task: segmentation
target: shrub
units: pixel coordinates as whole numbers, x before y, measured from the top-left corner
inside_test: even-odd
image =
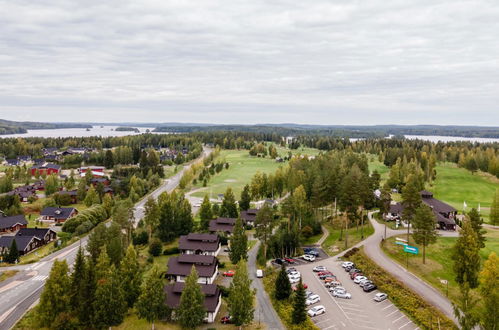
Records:
[[[303,237],[308,238],[310,238],[313,234],[313,230],[310,226],[306,226],[302,228],[301,232],[303,236]]]
[[[178,247],[171,247],[173,248],[168,248],[163,251],[163,255],[169,255],[178,254],[180,251]]]
[[[78,226],[75,230],[75,234],[77,235],[81,235],[90,231],[93,227],[93,223],[87,220]]]
[[[160,255],[162,250],[162,244],[160,240],[156,238],[152,239],[149,245],[149,249],[148,250],[150,255],[155,257]]]
[[[136,245],[145,245],[148,243],[149,237],[148,232],[142,229],[138,229],[140,230],[135,231],[132,236],[133,244]]]

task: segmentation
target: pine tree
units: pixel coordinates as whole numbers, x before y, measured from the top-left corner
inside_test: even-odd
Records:
[[[141,278],[140,266],[137,258],[137,254],[133,246],[129,245],[127,249],[125,257],[122,260],[120,266],[120,271],[122,286],[127,304],[129,308],[133,307],[140,293]]]
[[[224,198],[221,207],[220,212],[220,216],[222,217],[233,218],[237,218],[238,216],[238,211],[234,195],[232,190],[229,186],[224,194]]]
[[[454,272],[456,276],[456,280],[460,285],[464,285],[467,281],[469,288],[476,288],[478,284],[478,273],[480,269],[480,261],[479,248],[476,234],[473,229],[469,221],[465,220],[459,234],[459,236],[453,249]]]
[[[6,255],[5,260],[8,263],[16,263],[16,262],[19,258],[19,253],[16,240],[17,239],[13,238],[11,244],[8,254]]]
[[[499,258],[495,252],[491,252],[488,258],[485,262],[479,277],[480,283],[479,289],[480,291],[483,304],[483,309],[479,318],[483,329],[497,329],[499,324]]]
[[[145,280],[142,286],[140,295],[135,306],[137,311],[138,317],[142,319],[145,319],[152,324],[152,329],[154,329],[154,323],[155,321],[163,318],[167,313],[167,307],[165,303],[166,299],[166,295],[164,291],[164,287],[160,272],[158,268],[155,265]]]
[[[149,197],[144,206],[145,209],[144,214],[144,223],[146,224],[149,235],[149,241],[152,237],[152,234],[155,230],[158,227],[159,223],[160,212],[159,207],[155,199],[151,197]]]
[[[228,306],[230,314],[233,318],[235,326],[240,326],[248,324],[253,320],[254,312],[254,303],[255,291],[251,287],[251,281],[248,275],[246,260],[242,259],[237,264],[236,272],[230,285],[230,291],[228,299]]]
[[[95,311],[94,325],[98,328],[102,328],[119,325],[123,320],[127,309],[127,305],[121,285],[121,280],[120,275],[113,264],[111,264],[106,252],[105,247],[100,254],[98,260],[96,267],[96,282],[95,299],[93,303]]]
[[[109,169],[114,167],[114,161],[113,152],[111,150],[107,150],[105,156],[104,162],[104,166]]]
[[[478,242],[479,248],[481,248],[485,247],[485,241],[486,239],[484,235],[485,232],[482,227],[483,221],[478,211],[474,208],[473,207],[467,215],[472,227],[475,232],[476,233]]]
[[[295,324],[300,324],[304,322],[307,318],[306,303],[306,299],[305,290],[301,279],[301,277],[294,296],[293,302],[292,323]]]
[[[94,265],[91,258],[87,258],[85,264],[84,271],[84,279],[80,288],[79,296],[80,304],[76,312],[76,315],[79,321],[80,325],[86,328],[93,328],[94,321],[95,317],[95,310],[94,305],[96,285]]]
[[[465,330],[473,330],[478,323],[477,306],[477,301],[470,293],[469,282],[465,282],[460,285],[460,295],[458,298],[458,303],[453,305],[454,314],[460,325],[460,329]]]
[[[281,269],[276,280],[275,285],[275,298],[278,300],[283,300],[289,298],[292,292],[292,288],[288,277],[286,271],[285,264],[281,264]]]
[[[273,219],[274,215],[273,216],[273,211],[266,203],[259,211],[256,216],[255,224],[256,230],[256,236],[262,243],[265,260],[267,260],[267,244],[272,234],[273,227],[274,223]]]
[[[209,223],[213,218],[213,214],[211,204],[209,200],[208,195],[204,195],[203,201],[200,207],[199,213],[201,222],[200,221],[201,229],[206,231],[209,227]]]
[[[181,295],[179,307],[176,310],[176,315],[182,328],[187,329],[193,329],[202,324],[206,314],[206,311],[204,307],[204,300],[205,298],[198,283],[198,274],[194,266],[192,266],[191,273],[186,279],[184,288]]]
[[[490,210],[490,223],[493,225],[499,225],[499,189],[496,189],[496,190],[492,204]]]
[[[74,264],[72,273],[70,277],[70,289],[69,293],[70,303],[71,309],[74,311],[78,310],[79,306],[81,305],[80,294],[84,285],[86,268],[85,258],[83,252],[82,248],[80,247],[77,254]]]
[[[84,176],[84,180],[87,186],[89,186],[91,185],[91,181],[93,178],[93,174],[91,169],[89,168],[87,168],[87,169]]]
[[[425,255],[426,246],[436,242],[438,235],[435,224],[436,224],[434,212],[426,205],[421,205],[416,211],[412,222],[413,226],[413,231],[412,235],[416,243],[423,246],[423,265],[425,262]]]
[[[69,269],[65,260],[61,261],[55,260],[41,295],[39,305],[37,308],[37,322],[40,327],[51,327],[59,315],[63,313],[70,313],[70,298],[68,294],[70,287],[70,279],[68,275]]]
[[[236,264],[242,259],[247,260],[247,255],[248,241],[243,224],[241,218],[238,218],[236,221],[233,234],[230,240],[230,248],[229,257],[232,263]]]
[[[84,204],[88,207],[92,206],[94,204],[99,204],[100,202],[100,198],[93,185],[90,185],[90,186],[86,194],[86,196],[84,200]]]
[[[403,201],[402,203],[404,207],[402,214],[403,219],[407,221],[408,226],[407,229],[408,243],[409,241],[409,228],[416,211],[422,203],[421,194],[420,192],[422,188],[415,174],[409,174],[406,184],[402,191],[402,197]]]
[[[248,184],[246,184],[243,189],[241,193],[241,199],[239,202],[239,207],[241,211],[245,211],[249,209],[250,207],[251,199],[250,188]]]
[[[79,182],[77,192],[77,200],[81,202],[85,200],[86,194],[86,186],[87,188],[86,181],[83,179],[82,178]]]

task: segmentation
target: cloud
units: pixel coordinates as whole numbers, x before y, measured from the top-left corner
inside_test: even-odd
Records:
[[[331,124],[429,123],[442,124],[489,124],[499,122],[499,47],[496,40],[499,29],[499,3],[490,0],[456,1],[423,1],[381,0],[344,2],[316,0],[312,2],[278,1],[125,1],[13,0],[0,5],[0,19],[3,23],[0,38],[0,117],[14,119],[88,121],[90,113],[108,121],[175,121],[231,123],[288,122]]]

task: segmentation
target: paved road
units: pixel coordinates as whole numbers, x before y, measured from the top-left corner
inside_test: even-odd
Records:
[[[79,246],[85,247],[89,237],[84,238],[73,244],[42,259],[37,263],[7,267],[3,267],[1,270],[14,269],[20,272],[8,280],[0,282],[0,330],[12,328],[16,323],[40,297],[41,292],[55,259],[66,260],[71,266],[75,259]],[[149,195],[156,198],[163,192],[174,190],[178,185],[183,173],[191,164],[187,164],[180,172],[166,180],[160,187]],[[134,214],[135,226],[143,216],[144,212],[144,204],[148,198],[144,198],[136,204]],[[211,149],[205,148],[201,157],[205,157],[211,153]]]
[[[262,279],[256,278],[256,272],[257,268],[256,263],[256,258],[259,247],[261,243],[258,241],[253,248],[249,251],[248,258],[248,269],[249,275],[252,280],[252,287],[256,289],[256,301],[257,301],[255,310],[254,319],[261,322],[266,324],[268,330],[280,330],[285,328],[276,312],[275,311],[268,295],[264,289]]]
[[[380,248],[380,243],[384,235],[385,226],[376,221],[373,217],[374,212],[369,212],[369,219],[375,231],[372,235],[357,245],[358,246],[363,245],[365,253],[377,264],[405,284],[424,299],[439,309],[451,319],[457,322],[454,316],[452,306],[449,300],[434,288],[409,271],[408,271],[396,262],[389,258]],[[387,238],[398,235],[402,236],[407,233],[406,229],[398,230],[394,230],[387,228]],[[457,232],[441,231],[438,233],[443,236],[458,236]],[[341,253],[336,258],[340,257],[345,253]]]

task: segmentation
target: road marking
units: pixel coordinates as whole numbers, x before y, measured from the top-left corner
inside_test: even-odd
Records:
[[[344,326],[342,327],[346,327],[346,324],[344,322],[340,321],[340,323]]]
[[[361,310],[356,308],[347,307],[343,307],[343,309],[356,311],[357,312],[361,312]]]
[[[406,326],[410,324],[412,321],[408,320],[410,321],[408,322],[402,326],[398,328],[401,329]]]
[[[401,319],[405,317],[405,315],[403,315],[397,319],[391,322],[393,323],[391,324],[395,323]]]
[[[36,281],[43,281],[49,277],[45,275],[38,275],[40,276],[36,276],[31,279],[31,280]]]
[[[368,319],[371,317],[369,316],[360,314],[352,312],[345,312],[345,314],[351,314],[355,316],[356,317],[366,318]]]
[[[330,321],[330,319],[325,319],[327,320],[322,320],[315,323],[317,324],[325,322]]]
[[[337,326],[334,325],[332,325],[330,326],[322,329],[324,330],[331,329],[331,328],[335,328]]]
[[[396,306],[392,304],[390,304],[390,305],[383,308],[382,310],[388,309],[388,308]]]
[[[41,267],[46,264],[46,261],[43,261],[38,263],[34,266],[32,266],[32,269],[36,270],[40,268]]]
[[[13,307],[5,312],[5,313],[0,316],[0,324],[9,316],[16,307],[15,305],[14,307]]]
[[[389,314],[385,316],[387,317],[392,315],[397,312],[398,312],[398,309],[395,310]]]
[[[1,293],[10,289],[24,282],[22,281],[14,281],[0,288],[0,293]]]

